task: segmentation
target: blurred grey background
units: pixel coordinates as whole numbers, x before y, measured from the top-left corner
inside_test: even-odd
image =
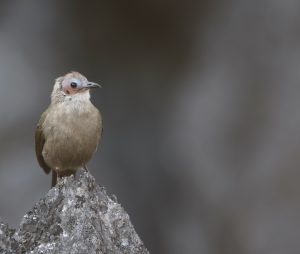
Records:
[[[158,0],[148,1],[0,1],[0,217],[12,226],[17,226],[25,212],[48,191],[51,177],[44,174],[36,161],[34,150],[34,130],[41,113],[47,106],[55,78],[75,69],[93,81],[101,83],[104,88],[92,94],[92,101],[102,112],[104,120],[104,135],[100,150],[89,164],[90,170],[100,184],[108,188],[109,193],[114,193],[129,214],[137,231],[151,253],[174,254],[190,253],[223,254],[300,253],[300,81],[300,2],[293,0],[279,1],[263,0],[191,1]]]

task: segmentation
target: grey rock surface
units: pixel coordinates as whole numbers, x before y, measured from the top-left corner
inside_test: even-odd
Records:
[[[115,199],[108,196],[104,188],[97,185],[94,178],[87,172],[83,172],[78,181],[73,176],[64,178],[41,199],[22,219],[19,229],[15,230],[9,228],[7,224],[0,222],[0,253],[10,254],[11,253],[49,254],[56,253],[81,254],[86,253],[90,254],[97,253],[128,253],[132,254],[137,253],[149,253],[136,233],[131,223],[128,215],[121,206]]]

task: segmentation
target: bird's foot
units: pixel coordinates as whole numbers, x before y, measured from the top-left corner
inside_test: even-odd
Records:
[[[83,166],[84,171],[88,173],[89,171],[86,165]]]

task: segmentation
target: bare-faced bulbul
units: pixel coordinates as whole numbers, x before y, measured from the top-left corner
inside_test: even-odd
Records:
[[[102,120],[101,115],[97,108],[90,102],[90,89],[98,88],[101,86],[96,83],[88,81],[86,77],[77,72],[72,72],[56,79],[51,96],[51,102],[46,111],[42,114],[37,126],[35,134],[35,147],[37,159],[40,165],[47,174],[52,170],[52,186],[54,186],[59,178],[64,176],[68,176],[75,173],[78,168],[85,168],[87,171],[86,165],[97,149],[98,144],[100,140],[102,132]]]

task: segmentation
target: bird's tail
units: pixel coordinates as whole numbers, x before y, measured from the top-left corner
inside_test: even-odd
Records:
[[[54,169],[53,171],[52,169],[52,178],[51,187],[54,187],[56,185],[57,181],[57,174]]]

